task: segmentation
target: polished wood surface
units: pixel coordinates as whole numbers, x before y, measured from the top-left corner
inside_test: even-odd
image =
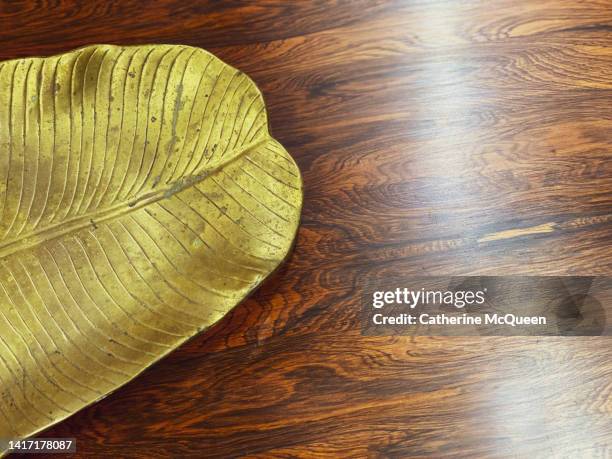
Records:
[[[426,457],[610,457],[612,453],[612,345],[607,338],[504,338],[362,337],[358,323],[363,291],[368,283],[417,274],[612,274],[612,4],[607,0],[571,1],[448,1],[186,2],[167,0],[156,2],[5,2],[0,5],[0,58],[47,55],[91,43],[180,43],[204,47],[251,76],[264,92],[273,135],[288,149],[302,170],[305,189],[302,223],[293,256],[260,290],[207,333],[200,335],[109,397],[43,433],[44,437],[75,436],[80,457]]]

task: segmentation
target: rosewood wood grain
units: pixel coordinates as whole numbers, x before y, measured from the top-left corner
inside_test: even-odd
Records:
[[[558,0],[434,1],[207,2],[155,1],[64,2],[7,2],[0,4],[0,58],[52,54],[90,43],[181,43],[205,48],[252,76],[265,95],[273,135],[292,153],[302,171],[305,188],[303,216],[295,251],[289,262],[252,297],[211,330],[193,340],[111,396],[42,434],[46,437],[76,436],[79,457],[584,457],[603,458],[612,456],[612,347],[609,338],[458,338],[362,337],[358,326],[364,284],[416,274],[555,274],[612,275],[612,5],[606,0],[567,2]]]

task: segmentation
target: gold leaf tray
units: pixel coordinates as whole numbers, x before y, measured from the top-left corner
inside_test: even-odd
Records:
[[[215,323],[263,281],[287,256],[297,232],[302,200],[302,184],[298,168],[286,151],[268,132],[266,112],[260,91],[248,77],[202,49],[185,46],[155,45],[127,47],[95,45],[52,57],[18,59],[0,63],[0,438],[27,438],[112,392],[191,337]]]

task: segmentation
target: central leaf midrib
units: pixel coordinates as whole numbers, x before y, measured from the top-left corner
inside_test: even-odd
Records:
[[[0,257],[4,257],[29,248],[42,242],[47,241],[92,225],[123,216],[128,213],[135,211],[152,203],[168,198],[177,193],[193,186],[203,181],[253,149],[270,140],[269,133],[265,132],[259,139],[248,144],[240,149],[229,159],[221,163],[216,167],[198,174],[191,175],[177,180],[168,187],[155,190],[138,197],[117,204],[106,209],[84,214],[80,216],[24,234],[18,237],[0,242]]]

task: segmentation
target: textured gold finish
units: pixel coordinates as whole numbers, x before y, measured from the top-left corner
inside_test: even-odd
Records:
[[[185,46],[154,45],[133,47],[89,46],[55,57],[17,59],[0,65],[0,438],[25,438],[62,419],[118,388],[190,337],[217,321],[267,277],[286,258],[297,230],[303,191],[298,168],[282,146],[269,135],[264,103],[259,91],[249,78],[204,50]]]

